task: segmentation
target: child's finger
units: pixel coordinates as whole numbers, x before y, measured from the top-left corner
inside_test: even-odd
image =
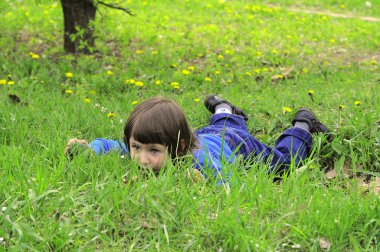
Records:
[[[89,146],[89,144],[86,140],[82,139],[77,139],[77,143],[82,144],[88,146]]]
[[[196,169],[192,168],[186,171],[186,175],[194,184],[199,183],[201,183],[205,181],[205,179],[201,172]]]

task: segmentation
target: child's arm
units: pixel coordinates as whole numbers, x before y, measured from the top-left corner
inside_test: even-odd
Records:
[[[96,138],[96,139],[89,143],[89,147],[98,155],[105,154],[107,154],[114,151],[118,152],[121,154],[127,154],[128,152],[127,148],[124,143],[117,140],[108,139],[104,138]]]
[[[230,172],[225,170],[226,164],[232,164],[236,159],[235,155],[221,137],[206,134],[204,135],[198,136],[199,145],[199,149],[195,149],[193,152],[194,160],[194,168],[202,173],[205,177],[210,176],[213,172],[213,176],[221,183],[231,175]]]
[[[85,149],[89,149],[93,151],[98,155],[107,154],[112,151],[115,151],[120,153],[121,154],[125,154],[129,153],[124,143],[120,142],[120,141],[102,138],[98,138],[94,140],[89,143],[86,141],[87,140],[74,138],[69,140],[64,151],[66,155],[68,154],[71,156],[77,155],[79,151],[80,150],[84,151]]]

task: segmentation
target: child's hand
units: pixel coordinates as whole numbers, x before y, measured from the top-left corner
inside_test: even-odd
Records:
[[[186,174],[186,175],[194,184],[201,183],[205,182],[205,179],[203,175],[199,170],[192,168],[191,169],[187,169]]]
[[[83,152],[88,149],[90,149],[90,147],[87,141],[83,139],[81,139],[73,138],[68,141],[66,147],[64,151],[65,155],[69,155],[71,159],[72,158],[76,155],[78,155],[78,153]]]

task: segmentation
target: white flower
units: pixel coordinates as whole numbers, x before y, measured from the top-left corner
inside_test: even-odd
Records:
[[[16,119],[16,116],[15,115],[11,113],[10,116],[11,114],[11,119],[10,119],[13,123]]]
[[[365,5],[367,8],[371,8],[372,7],[372,3],[368,1],[367,2],[366,0]]]

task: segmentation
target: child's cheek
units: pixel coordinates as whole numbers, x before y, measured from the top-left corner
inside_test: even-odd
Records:
[[[170,158],[169,153],[166,152],[163,157],[162,164],[162,166],[166,166],[170,160]]]
[[[168,159],[166,154],[163,155],[158,157],[155,163],[155,170],[161,170],[161,168],[165,167],[167,163],[167,161]]]

